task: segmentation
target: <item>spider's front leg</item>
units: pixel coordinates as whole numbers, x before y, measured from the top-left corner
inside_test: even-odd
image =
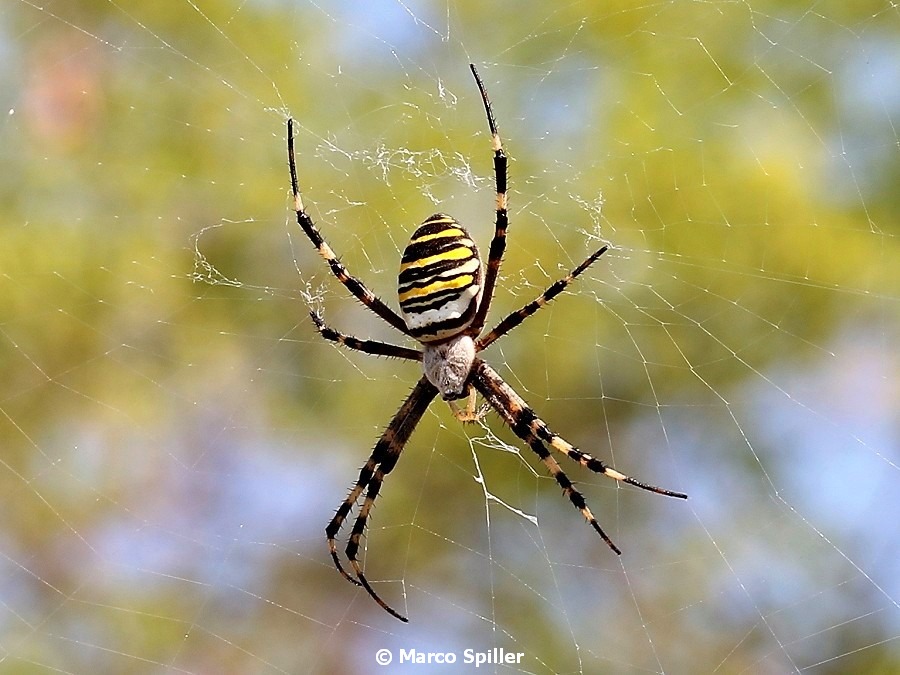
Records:
[[[381,599],[370,585],[361,568],[357,556],[368,518],[385,476],[393,470],[406,443],[429,405],[437,394],[437,389],[424,377],[419,381],[389,424],[376,444],[366,464],[361,470],[356,484],[339,507],[335,515],[326,528],[329,550],[335,566],[342,575],[353,583],[363,586],[370,596],[386,611],[405,623],[408,619],[397,612]],[[354,525],[345,552],[357,579],[353,579],[344,569],[337,553],[336,538],[352,508],[358,501],[364,490],[368,490]]]
[[[579,450],[551,431],[547,426],[525,402],[493,369],[480,359],[475,359],[472,370],[471,383],[489,402],[517,436],[527,443],[542,460],[575,507],[579,509],[592,526],[616,554],[621,554],[620,550],[605,533],[587,506],[583,497],[575,488],[546,448],[544,443],[590,470],[645,490],[676,498],[687,499],[686,494],[651,485],[630,477],[606,466],[603,462]]]

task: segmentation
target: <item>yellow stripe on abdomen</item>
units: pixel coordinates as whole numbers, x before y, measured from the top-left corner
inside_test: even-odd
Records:
[[[401,263],[400,272],[404,271],[411,268],[423,268],[438,262],[445,260],[464,260],[472,258],[472,250],[474,247],[473,241],[466,239],[461,239],[454,243],[464,245],[441,252],[435,255],[416,259],[406,262]],[[413,241],[412,243],[417,243],[430,240],[426,238]]]
[[[439,280],[424,287],[420,288],[413,288],[399,295],[400,302],[405,303],[411,300],[420,299],[427,300],[429,296],[448,290],[464,288],[474,283],[474,276],[470,275],[463,275],[447,281]]]
[[[413,237],[409,243],[420,243],[431,240],[440,238],[451,237],[465,236],[465,232],[457,227],[448,227],[448,228],[436,233],[424,235],[419,237]],[[430,221],[433,223],[443,223],[444,221]],[[446,221],[449,224],[455,222],[451,219]]]

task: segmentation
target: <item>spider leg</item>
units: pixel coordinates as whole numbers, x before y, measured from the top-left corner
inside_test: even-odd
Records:
[[[357,558],[357,554],[370,512],[385,477],[395,466],[406,443],[429,405],[437,394],[437,389],[423,376],[413,389],[391,421],[376,444],[368,460],[361,470],[356,484],[342,503],[326,528],[329,550],[336,567],[341,574],[355,584],[362,585],[373,599],[386,611],[400,620],[406,622],[406,618],[391,608],[375,593],[362,571]],[[353,527],[345,552],[357,578],[352,577],[342,568],[336,549],[335,539],[351,509],[368,487],[364,501]]]
[[[526,403],[493,369],[477,357],[472,370],[471,383],[491,404],[517,436],[527,443],[550,469],[551,473],[573,503],[578,508],[613,551],[620,555],[621,552],[603,531],[587,507],[583,497],[572,485],[543,444],[547,444],[590,470],[646,490],[673,497],[687,499],[686,494],[653,486],[629,477],[604,465],[601,461],[579,450],[551,431],[547,426]]]
[[[476,359],[471,381],[473,386],[484,396],[512,430],[535,452],[548,469],[555,480],[572,503],[576,507],[613,552],[621,556],[621,551],[604,531],[590,510],[582,494],[577,490],[538,436],[527,426],[519,423],[518,418],[524,410],[530,410],[512,389],[502,381],[496,373],[480,359]],[[481,369],[487,369],[488,377]]]
[[[506,243],[506,233],[508,225],[507,172],[507,158],[503,150],[502,144],[487,92],[474,64],[470,64],[470,68],[480,92],[492,137],[493,159],[496,188],[496,210],[495,233],[490,245],[482,294],[482,299],[472,323],[467,332],[473,336],[478,335],[483,327],[487,316]]]
[[[326,325],[323,319],[316,313],[311,311],[310,316],[318,331],[324,339],[337,343],[349,349],[372,355],[383,356],[418,361],[422,361],[422,353],[417,350],[371,340],[362,340],[352,336],[344,334]]]
[[[287,122],[287,141],[293,200],[293,207],[296,213],[298,223],[324,260],[328,263],[333,274],[360,302],[377,315],[402,333],[409,334],[405,321],[366,287],[362,281],[350,274],[344,265],[340,262],[331,248],[323,238],[309,215],[305,211],[298,185],[293,136],[293,120],[289,118]]]
[[[534,300],[523,307],[507,316],[493,329],[487,334],[478,339],[476,343],[476,350],[480,351],[486,348],[495,341],[510,331],[547,304],[557,296],[604,253],[608,250],[608,246],[603,246],[588,257],[565,277],[555,282]]]

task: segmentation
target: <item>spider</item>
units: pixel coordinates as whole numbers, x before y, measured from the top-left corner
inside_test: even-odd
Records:
[[[351,583],[363,587],[380,607],[404,623],[409,620],[387,604],[373,589],[361,568],[357,555],[369,515],[386,476],[395,468],[404,447],[432,400],[440,394],[461,422],[477,421],[491,406],[516,435],[536,453],[564,493],[614,553],[622,553],[599,524],[582,497],[551,454],[548,446],[589,470],[645,490],[685,500],[688,495],[650,485],[620,473],[556,435],[492,367],[476,356],[551,301],[609,249],[603,245],[564,277],[552,284],[539,297],[502,319],[492,330],[482,335],[505,247],[508,223],[507,200],[507,162],[487,91],[474,64],[469,64],[484,106],[491,135],[496,191],[496,221],[486,266],[483,270],[477,246],[462,225],[444,213],[429,216],[413,234],[403,254],[399,274],[399,315],[371,292],[360,279],[352,276],[323,238],[303,205],[298,185],[293,138],[293,119],[287,119],[287,144],[293,204],[298,223],[336,277],[356,299],[395,329],[421,343],[421,350],[350,336],[329,327],[315,311],[309,314],[322,338],[367,354],[421,362],[424,372],[377,442],[354,485],[325,529],[329,551],[337,571]],[[336,537],[365,490],[365,497],[357,515],[345,551],[354,576],[345,571],[337,552]],[[476,392],[488,402],[484,409],[476,411]],[[466,410],[459,410],[454,401],[467,398]]]

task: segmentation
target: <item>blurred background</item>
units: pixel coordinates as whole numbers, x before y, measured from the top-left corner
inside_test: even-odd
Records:
[[[900,13],[891,2],[782,1],[499,3],[402,2],[13,0],[0,9],[0,640],[2,672],[371,673],[378,648],[452,652],[498,648],[526,654],[519,665],[484,667],[493,672],[893,673],[900,670],[900,559],[898,437],[900,305]],[[613,555],[496,416],[463,428],[440,402],[433,404],[382,491],[365,543],[364,568],[380,594],[411,621],[400,624],[333,571],[323,531],[381,432],[419,375],[418,365],[340,351],[317,337],[306,315],[311,307],[347,333],[408,344],[337,285],[297,227],[290,206],[284,122],[295,117],[299,177],[309,210],[343,261],[393,307],[399,256],[416,224],[440,209],[464,222],[485,252],[494,226],[490,136],[468,62],[479,65],[510,157],[510,243],[494,302],[494,321],[525,303],[605,241],[613,248],[566,293],[484,355],[557,432],[624,472],[691,495],[686,503],[628,488],[564,463],[623,556]]]

